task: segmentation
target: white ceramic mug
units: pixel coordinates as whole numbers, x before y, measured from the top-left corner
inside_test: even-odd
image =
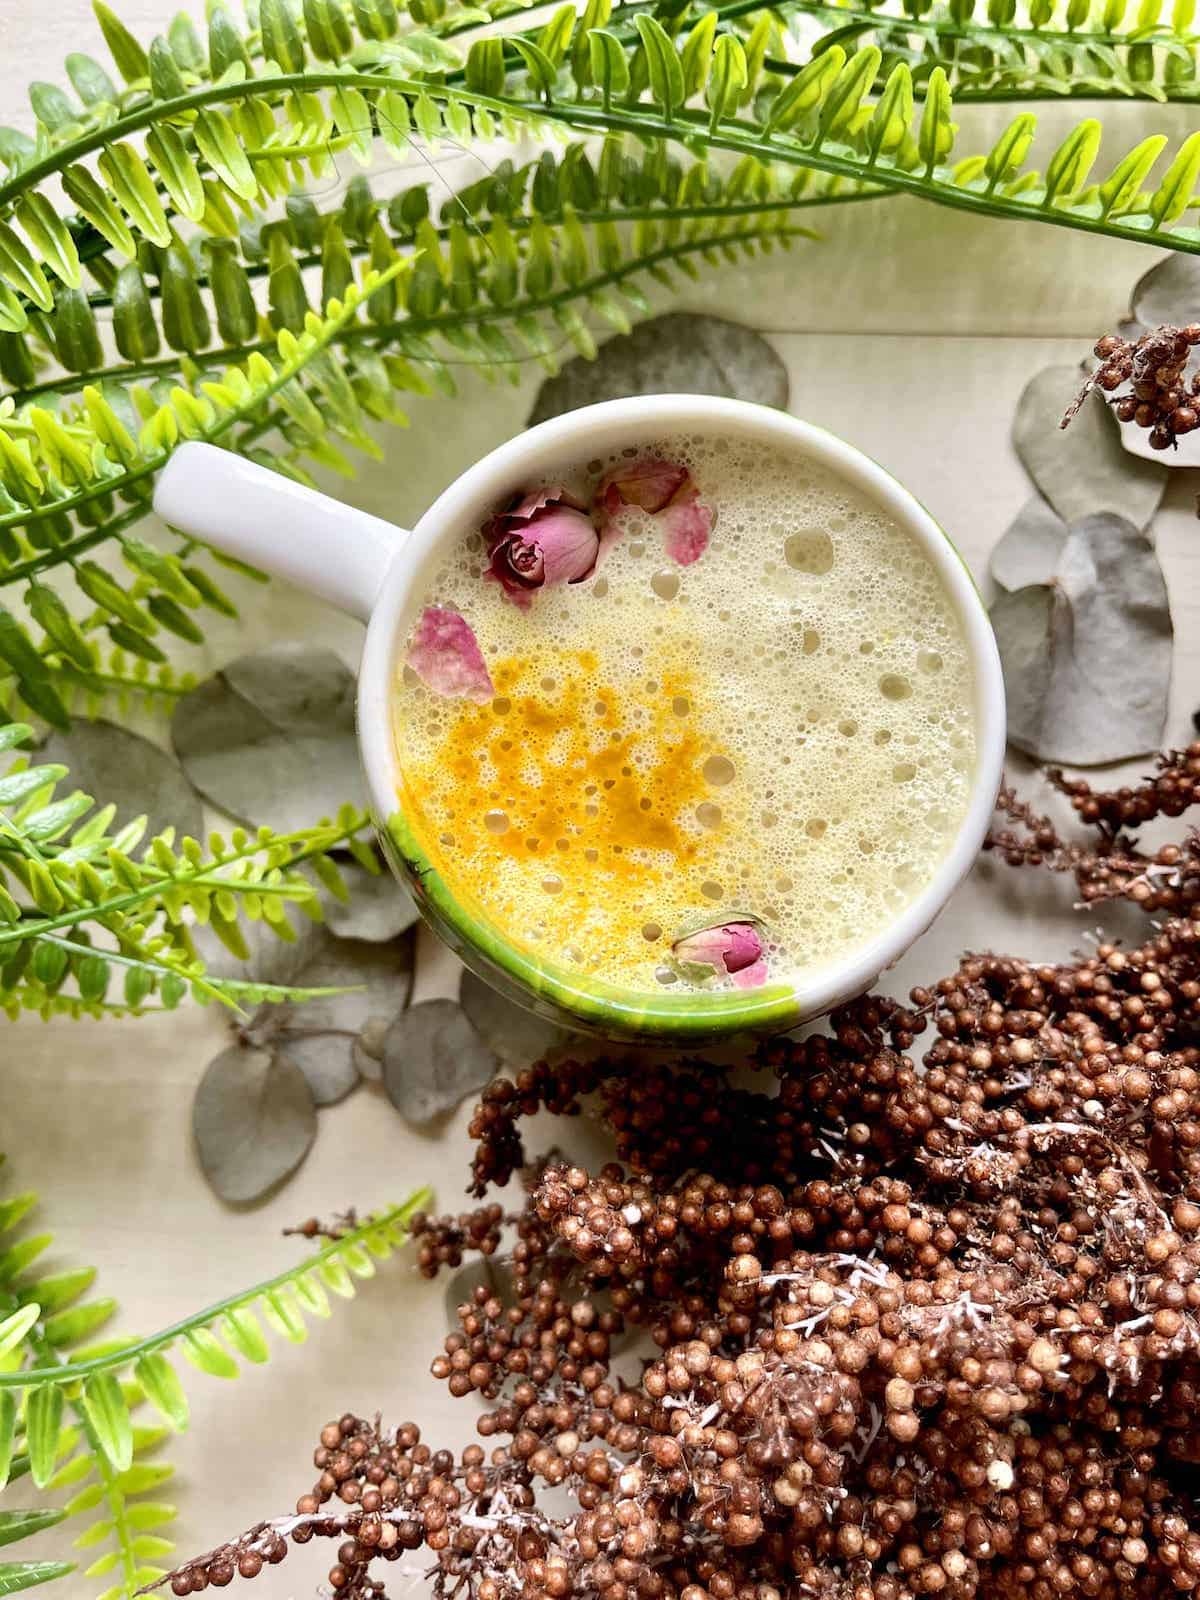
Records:
[[[157,482],[154,507],[168,524],[266,571],[289,579],[368,623],[357,701],[358,734],[373,812],[392,866],[409,883],[427,919],[479,975],[526,1006],[569,1025],[616,1037],[693,1042],[742,1030],[783,1031],[867,990],[929,925],[976,858],[990,819],[1001,775],[1006,726],[1003,682],[995,641],[981,598],[951,541],[914,497],[865,455],[831,434],[779,411],[728,399],[680,395],[620,399],[562,415],[512,438],[452,482],[409,533],[213,446],[186,442],[175,452]],[[446,546],[478,527],[516,488],[655,437],[706,433],[751,440],[822,463],[877,504],[916,541],[939,574],[960,621],[973,667],[977,759],[968,804],[954,841],[920,893],[885,927],[869,932],[856,949],[795,981],[751,990],[646,994],[595,981],[547,961],[453,894],[421,849],[418,836],[399,806],[403,788],[391,714],[393,687],[428,581]]]

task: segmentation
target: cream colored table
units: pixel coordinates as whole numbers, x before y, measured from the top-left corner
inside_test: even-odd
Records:
[[[1073,360],[1125,310],[1131,285],[1153,254],[1063,230],[985,221],[903,200],[828,215],[826,241],[711,277],[688,292],[686,305],[739,314],[767,333],[790,367],[793,410],[853,440],[903,480],[952,534],[982,582],[989,550],[1029,492],[1008,438],[1014,407],[1026,378],[1046,363]],[[216,1013],[190,1008],[169,1017],[119,1025],[23,1023],[0,1032],[0,1141],[17,1187],[39,1187],[62,1264],[96,1263],[102,1288],[122,1302],[122,1329],[146,1333],[294,1260],[297,1241],[281,1239],[279,1228],[306,1215],[381,1204],[431,1182],[443,1207],[459,1209],[467,1170],[466,1108],[435,1138],[413,1133],[369,1086],[321,1116],[317,1142],[299,1176],[265,1207],[239,1214],[216,1201],[197,1171],[188,1133],[192,1089],[227,1026]],[[311,1481],[310,1452],[321,1422],[345,1409],[420,1420],[428,1437],[466,1443],[475,1417],[427,1376],[443,1316],[443,1284],[427,1284],[400,1258],[301,1347],[285,1346],[235,1386],[189,1374],[194,1417],[189,1434],[170,1443],[181,1553],[195,1553],[263,1515],[283,1514]],[[894,990],[950,972],[961,949],[990,947],[1053,959],[1086,941],[1088,924],[1071,909],[1070,887],[982,865],[892,977]],[[386,435],[387,463],[366,468],[351,494],[362,506],[402,522],[525,415],[538,380],[532,369],[518,392],[467,383],[459,400],[417,401],[410,431]],[[87,0],[0,0],[0,121],[28,124],[27,82],[60,78],[63,54],[99,45]],[[1168,740],[1185,742],[1200,693],[1200,530],[1193,511],[1197,474],[1177,474],[1155,527],[1176,620],[1176,660]],[[321,638],[354,661],[361,630],[277,585],[241,623],[212,633],[200,669],[274,638]],[[1121,105],[1104,109],[1115,149],[1160,129],[1178,139],[1191,129],[1185,109]],[[255,1584],[255,1600],[310,1595],[332,1552],[313,1545]],[[165,23],[174,0],[122,0],[121,15],[146,39]],[[426,942],[420,993],[451,992],[454,965]],[[48,1593],[86,1597],[99,1586],[74,1577]],[[993,107],[980,120],[998,130],[1007,108]],[[1052,129],[1070,120],[1070,107],[1047,112]]]

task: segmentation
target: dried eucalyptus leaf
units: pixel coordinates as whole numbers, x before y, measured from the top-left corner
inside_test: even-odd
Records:
[[[372,1013],[366,1020],[352,1047],[353,1064],[361,1077],[372,1082],[380,1082],[383,1076],[383,1056],[384,1040],[392,1018],[380,1013]]]
[[[350,1091],[361,1077],[356,1050],[359,1033],[373,1016],[392,1017],[408,1003],[413,984],[415,945],[411,931],[385,944],[336,938],[327,926],[304,921],[300,924],[294,942],[279,941],[262,922],[244,929],[251,959],[239,962],[205,927],[195,930],[195,943],[211,974],[292,988],[333,988],[353,991],[316,997],[300,1004],[266,1003],[259,1007],[243,1032],[255,1043],[283,1049],[308,1077],[318,1106],[333,1103]]]
[[[1004,589],[1012,591],[1030,584],[1047,584],[1055,573],[1068,532],[1067,525],[1040,495],[1033,495],[1026,504],[992,551],[990,563],[993,578]]]
[[[424,1125],[454,1109],[465,1098],[488,1083],[499,1065],[494,1055],[480,1039],[460,1004],[441,997],[416,1004],[393,1020],[384,1039],[383,1080],[388,1097],[408,1122]]]
[[[567,1030],[528,1011],[498,992],[468,969],[463,970],[458,999],[469,1020],[481,1038],[505,1066],[525,1067],[565,1044],[572,1036]]]
[[[367,806],[354,728],[355,678],[333,652],[300,645],[283,645],[237,659],[179,701],[171,721],[174,747],[193,786],[203,797],[247,826],[269,825],[280,832],[300,829],[336,812],[343,802]]]
[[[211,1060],[198,1086],[193,1106],[193,1132],[200,1164],[208,1182],[222,1201],[241,1205],[261,1199],[297,1168],[309,1149],[316,1133],[316,1114],[312,1093],[305,1076],[295,1064],[267,1049],[234,1045]]]
[[[1200,430],[1177,438],[1174,446],[1162,451],[1154,449],[1149,442],[1151,430],[1140,428],[1133,421],[1120,425],[1122,445],[1129,456],[1162,465],[1169,470],[1194,470],[1200,467]]]
[[[1167,324],[1182,326],[1200,322],[1200,259],[1180,252],[1172,252],[1140,278],[1133,291],[1131,309],[1133,318],[1147,328]]]
[[[1007,689],[1010,743],[1040,760],[1083,766],[1116,762],[1158,749],[1166,715],[1171,666],[1172,628],[1165,583],[1156,555],[1143,535],[1121,517],[1099,514],[1072,524],[1053,580],[1000,596],[991,612]]]
[[[175,757],[139,735],[102,719],[91,720],[75,717],[69,732],[52,732],[39,753],[39,760],[70,767],[70,786],[93,796],[102,804],[115,804],[122,823],[144,814],[148,818],[147,838],[173,825],[177,837],[204,838],[203,808]]]
[[[407,938],[385,944],[330,938],[327,945],[305,968],[300,982],[316,987],[356,987],[353,992],[315,998],[298,1007],[280,1036],[283,1047],[309,1077],[318,1106],[342,1098],[360,1077],[353,1050],[354,1042],[373,1015],[393,1016],[407,1006],[413,984],[413,943]]]
[[[1057,365],[1040,371],[1027,385],[1018,404],[1013,433],[1015,449],[1037,487],[1056,513],[1068,524],[1097,513],[1109,512],[1124,518],[1137,529],[1145,529],[1164,494],[1168,474],[1164,466],[1139,460],[1132,461],[1122,446],[1119,425],[1101,396],[1091,393],[1067,428],[1060,428],[1061,419],[1082,381],[1078,368]]]
[[[357,1085],[361,1077],[354,1054],[355,1039],[324,1035],[309,1037],[292,1035],[282,1038],[277,1054],[302,1072],[308,1083],[314,1104],[318,1107],[333,1105],[345,1098]]]
[[[265,1006],[256,1016],[272,1027],[272,1037],[308,1077],[317,1105],[334,1104],[353,1088],[361,1076],[355,1058],[354,1043],[372,1015],[393,1016],[408,1004],[413,982],[413,939],[404,937],[385,945],[359,940],[338,939],[320,927],[305,940],[305,959],[284,969],[289,976],[274,980],[306,988],[335,988],[346,992],[314,997],[300,1005]]]
[[[566,362],[558,374],[542,383],[527,426],[599,401],[645,394],[686,393],[728,396],[781,408],[788,404],[789,384],[786,365],[760,334],[739,324],[711,316],[680,312],[661,315],[605,342],[594,360],[578,356]]]
[[[326,926],[339,937],[374,942],[387,942],[397,937],[415,924],[419,916],[416,905],[409,892],[386,867],[375,876],[356,863],[342,863],[339,870],[349,892],[349,899],[346,903],[327,891],[322,896]]]

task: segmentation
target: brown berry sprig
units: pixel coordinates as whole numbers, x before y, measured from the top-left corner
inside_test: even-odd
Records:
[[[356,1209],[352,1207],[345,1212],[336,1215],[327,1222],[315,1217],[309,1217],[302,1222],[282,1229],[283,1236],[297,1236],[309,1239],[320,1238],[335,1241],[343,1237],[347,1233],[353,1231],[360,1225]]]
[[[1068,427],[1085,399],[1096,387],[1113,397],[1112,403],[1119,420],[1149,431],[1149,445],[1158,451],[1176,447],[1178,438],[1200,427],[1200,373],[1187,376],[1191,349],[1200,344],[1200,323],[1181,327],[1161,325],[1130,341],[1113,334],[1103,336],[1093,347],[1099,363],[1062,419],[1061,427]],[[1128,384],[1127,393],[1117,393]]]
[[[479,1441],[455,1453],[426,1443],[413,1422],[392,1431],[348,1414],[321,1429],[313,1482],[294,1510],[171,1574],[175,1594],[194,1593],[316,1537],[338,1541],[328,1586],[346,1600],[375,1600],[423,1578],[436,1600],[1056,1600],[1151,1600],[1200,1592],[1200,1516],[1193,1489],[1200,1449],[1200,922],[1178,916],[1135,950],[1109,944],[1061,966],[979,954],[905,1004],[868,996],[834,1013],[826,1034],[764,1043],[751,1060],[758,1081],[707,1061],[633,1066],[623,1059],[539,1063],[488,1089],[473,1119],[477,1191],[526,1169],[519,1125],[549,1105],[570,1115],[591,1096],[618,1156],[594,1172],[558,1159],[536,1168],[520,1210],[508,1218],[492,1205],[418,1225],[422,1271],[504,1249],[504,1270],[470,1292],[430,1369],[454,1397],[473,1398]]]
[[[1091,838],[1065,841],[1051,817],[1038,814],[1007,785],[1001,789],[996,807],[1004,820],[993,827],[983,845],[1014,866],[1039,866],[1074,875],[1083,902],[1090,904],[1113,899],[1127,899],[1148,913],[1185,914],[1200,905],[1200,842],[1194,829],[1152,851],[1142,851],[1132,830],[1160,817],[1178,818],[1200,801],[1200,742],[1158,756],[1157,770],[1138,784],[1107,791],[1094,790],[1086,780],[1067,778],[1058,768],[1046,773],[1056,788],[1068,796],[1075,812],[1093,832]]]
[[[423,1213],[415,1214],[410,1223],[410,1234],[418,1242],[417,1259],[418,1267],[423,1277],[434,1278],[442,1267],[459,1267],[467,1251],[486,1257],[493,1255],[500,1245],[502,1228],[507,1219],[500,1204],[491,1204],[457,1216],[447,1215],[433,1217]]]
[[[1095,791],[1085,780],[1067,780],[1060,769],[1052,769],[1048,775],[1057,788],[1070,796],[1072,806],[1084,822],[1115,836],[1120,830],[1141,825],[1159,816],[1177,818],[1200,800],[1200,742],[1195,742],[1183,749],[1165,752],[1156,759],[1157,770],[1135,786],[1124,786],[1112,791]]]

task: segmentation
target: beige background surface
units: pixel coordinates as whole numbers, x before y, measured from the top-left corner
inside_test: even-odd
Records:
[[[793,410],[843,434],[903,479],[954,536],[982,582],[989,550],[1029,492],[1008,436],[1022,384],[1043,364],[1073,360],[1124,311],[1132,283],[1154,254],[1070,232],[980,220],[902,200],[829,213],[825,241],[706,279],[683,303],[727,311],[767,331],[790,368]],[[299,1176],[267,1205],[243,1214],[221,1206],[199,1176],[190,1144],[189,1107],[198,1076],[227,1033],[221,1017],[190,1007],[168,1018],[125,1024],[23,1024],[0,1031],[0,1147],[8,1151],[10,1183],[43,1190],[42,1224],[56,1232],[55,1261],[98,1265],[100,1290],[121,1300],[123,1330],[147,1333],[294,1260],[297,1246],[278,1230],[308,1214],[381,1205],[428,1181],[444,1207],[458,1209],[466,1175],[465,1109],[433,1138],[412,1133],[371,1086],[321,1115],[317,1142]],[[187,1371],[194,1416],[189,1434],[169,1442],[181,1553],[194,1553],[262,1516],[283,1513],[311,1481],[310,1451],[321,1422],[347,1408],[421,1421],[428,1437],[466,1443],[474,1423],[469,1404],[452,1404],[427,1374],[443,1320],[443,1284],[427,1285],[401,1257],[301,1347],[278,1346],[272,1363],[229,1386]],[[349,493],[365,507],[404,522],[465,465],[520,426],[538,382],[531,370],[516,393],[466,381],[459,401],[416,401],[410,431],[386,435],[387,464],[367,467]],[[950,971],[961,948],[993,947],[1056,958],[1088,937],[1067,887],[982,866],[892,977],[896,991]],[[86,0],[0,0],[0,121],[29,124],[25,87],[34,78],[60,79],[63,54],[100,45]],[[1193,511],[1198,474],[1179,474],[1155,525],[1176,621],[1176,659],[1168,740],[1185,742],[1200,693],[1196,672],[1200,626],[1200,532]],[[201,671],[271,638],[321,637],[354,661],[361,630],[278,585],[188,661]],[[1188,132],[1182,108],[1123,106],[1104,109],[1114,153],[1151,131]],[[308,1595],[333,1554],[308,1547],[254,1586],[256,1600]],[[121,15],[146,40],[166,21],[172,0],[122,0]],[[420,980],[424,994],[454,986],[453,966],[430,949]],[[75,1577],[49,1592],[83,1598],[102,1586]],[[996,128],[1006,117],[1001,106],[975,120]],[[1047,123],[1062,128],[1070,108],[1053,107]]]

